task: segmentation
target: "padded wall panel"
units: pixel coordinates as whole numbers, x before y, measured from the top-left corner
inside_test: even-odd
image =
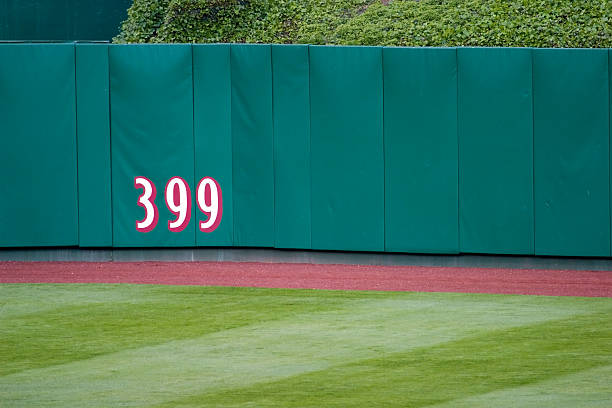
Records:
[[[70,246],[78,244],[78,222],[75,105],[75,52],[73,44],[5,44],[0,47],[0,170],[2,174],[0,181],[0,246]]]
[[[273,145],[272,92],[271,48],[267,45],[256,45],[236,44],[231,46],[231,74],[232,78],[231,97],[232,112],[231,114],[233,161],[234,233],[234,245],[239,246],[268,247],[274,246],[274,190]]]
[[[378,47],[337,47],[311,46],[310,53],[312,207],[312,249],[372,251],[384,251],[384,179],[382,49]]]
[[[199,181],[204,177],[212,177],[218,182],[222,193],[222,207],[221,222],[213,232],[202,232],[196,223],[196,240],[198,246],[231,246],[233,242],[232,148],[231,125],[231,97],[230,46],[226,44],[193,45],[194,85],[194,127],[195,149],[195,179],[194,190]],[[196,208],[196,222],[205,221],[209,218]]]
[[[112,45],[109,50],[111,105],[113,225],[113,246],[195,246],[194,215],[189,224],[180,232],[169,231],[168,221],[176,218],[167,207],[164,197],[164,189],[169,179],[176,176],[183,178],[190,186],[192,199],[191,212],[195,212],[194,160],[192,70],[192,51],[190,45]],[[155,184],[157,192],[155,203],[159,211],[159,219],[156,227],[147,233],[136,230],[136,222],[145,219],[145,210],[137,204],[143,189],[135,189],[134,177],[147,177]]]
[[[79,245],[86,247],[103,247],[112,245],[111,177],[110,144],[109,97],[108,46],[99,44],[77,44],[76,49],[76,67],[78,167],[79,231]]]
[[[311,245],[310,216],[310,122],[308,46],[287,46],[272,46],[273,64],[274,144],[275,208],[275,247],[309,249]]]
[[[455,49],[429,48],[385,48],[383,52],[384,84],[385,199],[385,247],[387,251],[434,253],[458,253],[458,196],[457,179],[458,175],[457,116],[457,70]]]
[[[534,254],[533,175],[533,126],[531,49],[491,48],[458,48],[458,110],[460,166],[459,174],[460,242],[461,252],[516,254]]]
[[[534,50],[534,130],[535,184],[535,251],[537,255],[591,256],[610,256],[609,145],[609,117],[608,56],[607,50],[569,49]]]

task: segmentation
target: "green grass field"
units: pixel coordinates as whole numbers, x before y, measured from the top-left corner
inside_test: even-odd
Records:
[[[612,299],[452,294],[398,293],[119,285],[43,285],[0,284],[0,407],[108,407],[112,406],[191,407],[201,406],[296,407],[394,406],[409,407],[612,407]]]

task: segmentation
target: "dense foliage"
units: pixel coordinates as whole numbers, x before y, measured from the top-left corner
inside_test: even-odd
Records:
[[[395,0],[385,4],[378,0],[135,0],[116,42],[243,42],[423,46],[522,46],[545,47],[612,47],[612,0]]]

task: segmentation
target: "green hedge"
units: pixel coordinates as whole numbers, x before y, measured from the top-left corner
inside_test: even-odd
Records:
[[[135,0],[115,42],[243,42],[423,46],[521,46],[544,47],[612,47],[612,0],[395,0],[386,5],[376,0]]]
[[[262,43],[333,43],[336,29],[358,14],[363,13],[374,0],[170,0],[134,0],[134,4],[128,11],[128,19],[123,23],[120,35],[115,38],[115,42],[237,42]]]

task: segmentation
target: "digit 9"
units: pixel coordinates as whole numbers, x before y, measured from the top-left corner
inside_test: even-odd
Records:
[[[215,230],[219,226],[222,216],[222,212],[223,208],[222,203],[222,191],[217,181],[210,177],[203,177],[197,186],[196,195],[198,206],[201,212],[205,214],[207,217],[206,221],[199,221],[199,228],[202,232],[209,233]]]
[[[179,232],[186,228],[190,221],[191,217],[191,191],[186,181],[180,177],[172,177],[167,183],[165,189],[165,199],[168,209],[176,216],[176,220],[168,220],[168,229],[173,232]],[[178,205],[176,202],[177,191],[178,193]]]

